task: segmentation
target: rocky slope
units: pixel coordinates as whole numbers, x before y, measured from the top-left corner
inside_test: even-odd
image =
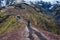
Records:
[[[44,12],[38,12],[34,9],[38,9],[40,8],[33,6],[35,5],[30,5],[23,3],[21,4],[19,4],[14,6],[10,6],[2,10],[1,11],[0,15],[0,19],[2,22],[0,22],[0,40],[60,40],[60,35],[57,34],[57,30],[58,32],[60,31],[56,29],[57,26],[52,18],[44,14]],[[9,15],[9,16],[8,17],[8,15]],[[3,20],[4,21],[2,21],[2,20]]]

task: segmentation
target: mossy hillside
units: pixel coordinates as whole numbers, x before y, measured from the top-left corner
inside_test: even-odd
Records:
[[[14,24],[18,21],[17,18],[15,16],[11,15],[12,16],[8,16],[10,17],[4,20],[4,22],[0,23],[0,34],[1,34],[12,31],[17,29],[22,26],[22,23],[20,21],[16,26],[15,28]],[[0,12],[1,15],[0,16],[3,17],[2,19],[4,19],[4,17],[8,15],[9,14],[1,13]]]

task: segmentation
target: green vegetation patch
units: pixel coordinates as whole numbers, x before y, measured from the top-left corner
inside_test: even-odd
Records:
[[[17,29],[22,26],[22,23],[21,22],[17,23],[17,25],[14,24],[18,21],[16,17],[12,15],[9,16],[9,17],[4,20],[4,22],[0,23],[0,34],[1,34],[12,31]],[[4,13],[0,13],[0,18],[1,16],[3,20],[5,17],[6,16],[8,16],[8,14]]]

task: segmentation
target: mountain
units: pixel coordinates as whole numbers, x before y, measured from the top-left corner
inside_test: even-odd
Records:
[[[56,12],[58,11],[55,11],[51,12],[46,9],[40,5],[29,4],[23,3],[19,3],[21,4],[17,4],[15,5],[9,6],[1,10],[0,11],[0,40],[60,40],[60,29],[58,25],[55,21],[55,12]],[[60,10],[58,9],[60,8],[56,9],[56,10]],[[59,14],[60,13],[58,13],[58,14]],[[59,29],[58,30],[58,28],[59,28]]]

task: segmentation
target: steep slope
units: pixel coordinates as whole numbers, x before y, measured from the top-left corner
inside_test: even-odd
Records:
[[[33,28],[33,30],[35,30],[36,31],[34,28],[35,28],[39,30],[39,32],[37,31],[36,35],[38,33],[38,35],[40,35],[42,37],[41,39],[45,38],[45,36],[48,37],[49,40],[60,40],[60,36],[57,35],[57,31],[59,32],[60,30],[57,30],[56,26],[57,27],[57,25],[55,24],[54,20],[50,16],[48,16],[45,14],[41,12],[37,12],[34,8],[37,8],[34,6],[33,5],[28,5],[23,3],[22,4],[16,5],[15,6],[11,6],[2,10],[2,11],[4,10],[4,13],[3,14],[9,15],[9,17],[8,18],[5,18],[5,20],[4,20],[4,15],[2,19],[3,20],[3,22],[1,22],[0,26],[1,25],[1,27],[0,30],[2,35],[0,35],[1,38],[0,40],[23,40],[24,37],[22,33],[24,32],[24,30],[27,24],[26,22],[28,22],[29,19],[31,23],[30,23],[30,26]],[[28,33],[29,34],[30,31],[32,31],[30,30],[30,31],[28,30],[28,31],[26,30],[25,31],[27,31]],[[19,15],[20,16],[19,18],[17,16]],[[3,30],[3,28],[5,29]],[[51,34],[50,32],[52,32]],[[37,40],[39,40],[38,38]],[[3,25],[3,24],[5,24]],[[43,10],[42,10],[43,11]],[[1,13],[2,14],[2,13]],[[21,17],[21,18],[20,17]],[[20,18],[20,19],[19,19]],[[5,22],[4,22],[5,21]],[[44,31],[45,30],[45,31]],[[29,31],[29,32],[28,31]],[[42,34],[41,33],[42,33]],[[40,34],[41,34],[41,35]],[[42,35],[42,36],[41,35]],[[44,36],[43,36],[44,35]],[[43,36],[43,37],[42,36]],[[4,37],[5,37],[5,38]],[[29,38],[29,37],[28,37]],[[31,39],[31,38],[30,38]],[[47,38],[46,38],[47,39]]]
[[[55,27],[57,27],[56,23],[55,23],[53,18],[51,17],[53,16],[49,16],[45,14],[43,13],[45,12],[38,12],[40,13],[36,12],[37,11],[33,8],[35,7],[31,5],[30,6],[25,4],[18,4],[20,5],[16,6],[18,8],[9,8],[5,11],[8,12],[9,12],[9,14],[17,15],[21,15],[22,18],[27,21],[28,18],[31,22],[31,24],[32,24],[38,27],[39,29],[39,27],[44,29],[44,30],[52,32],[58,34],[60,34],[60,31]],[[20,6],[20,7],[17,6],[21,5]],[[22,7],[22,8],[21,9],[21,7]],[[32,11],[31,12],[31,10],[32,10]],[[42,9],[42,11],[43,11],[43,10]]]

